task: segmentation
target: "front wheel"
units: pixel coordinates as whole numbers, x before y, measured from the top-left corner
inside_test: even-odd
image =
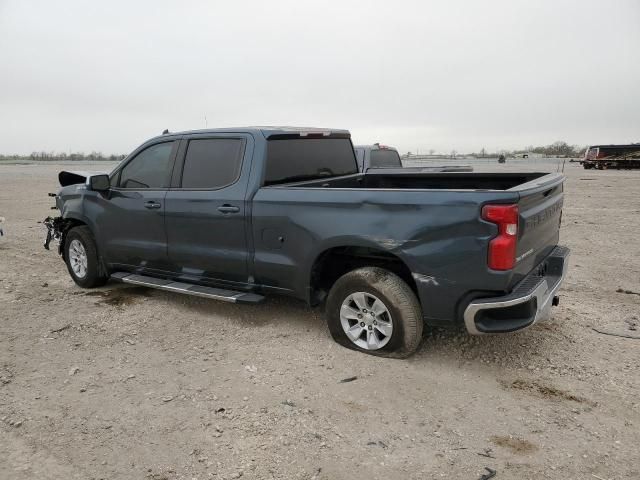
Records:
[[[379,356],[402,358],[410,356],[418,347],[422,337],[423,323],[420,305],[413,291],[400,277],[385,269],[374,267],[367,267],[351,271],[339,278],[331,289],[327,299],[326,312],[329,329],[335,341],[348,348]]]
[[[108,278],[104,273],[100,267],[100,263],[94,238],[88,227],[84,226],[73,227],[65,236],[64,249],[64,257],[69,273],[76,284],[84,288],[92,288],[104,285]]]

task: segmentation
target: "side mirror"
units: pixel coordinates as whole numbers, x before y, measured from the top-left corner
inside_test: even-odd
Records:
[[[91,190],[96,191],[103,192],[109,190],[110,186],[110,177],[106,174],[100,174],[98,175],[94,175],[89,178],[89,185]]]

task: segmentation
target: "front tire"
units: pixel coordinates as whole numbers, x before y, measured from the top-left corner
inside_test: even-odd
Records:
[[[333,286],[327,298],[326,312],[329,329],[335,341],[345,347],[365,353],[378,356],[400,358],[406,358],[415,352],[419,345],[422,337],[423,323],[420,305],[413,291],[400,277],[385,269],[374,267],[367,267],[351,271],[339,278]]]
[[[64,258],[69,272],[72,278],[77,285],[83,288],[92,288],[102,286],[107,282],[108,278],[101,267],[96,245],[92,234],[89,228],[85,226],[78,226],[69,230],[65,236],[64,249]]]

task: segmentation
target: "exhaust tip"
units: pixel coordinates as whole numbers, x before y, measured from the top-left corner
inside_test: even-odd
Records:
[[[552,306],[558,306],[559,304],[559,296],[554,296],[552,300]]]

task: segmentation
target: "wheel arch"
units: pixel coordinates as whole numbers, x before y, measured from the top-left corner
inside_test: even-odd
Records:
[[[378,246],[366,245],[340,245],[327,248],[320,252],[315,258],[309,270],[309,303],[313,305],[320,303],[325,299],[333,283],[343,275],[355,269],[369,266],[383,268],[392,272],[402,279],[418,296],[417,286],[410,269],[404,260],[396,254]]]
[[[91,231],[91,228],[85,221],[80,219],[73,216],[64,216],[62,226],[60,230],[60,240],[58,249],[58,253],[66,260],[66,256],[64,246],[68,232],[72,229],[78,226],[87,226]]]

